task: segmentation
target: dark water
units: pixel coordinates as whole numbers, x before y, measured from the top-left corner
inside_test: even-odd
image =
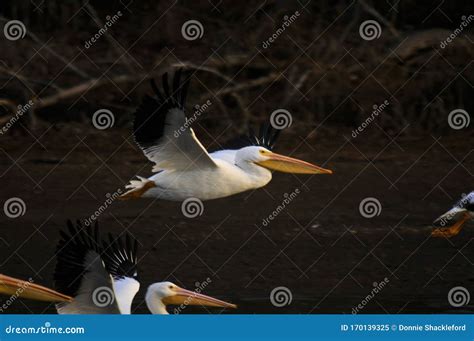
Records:
[[[386,280],[387,284],[360,309],[360,313],[465,313],[471,308],[453,308],[448,301],[448,293],[454,286],[473,287],[474,249],[471,244],[474,231],[467,226],[458,236],[448,240],[430,238],[430,222],[449,207],[460,194],[472,190],[474,155],[456,139],[442,140],[443,147],[429,137],[419,141],[404,141],[351,144],[342,139],[310,142],[296,146],[282,139],[280,150],[335,170],[332,176],[300,176],[276,174],[271,184],[263,189],[205,203],[203,215],[193,219],[184,218],[179,203],[148,200],[112,203],[99,218],[102,230],[114,233],[131,232],[140,242],[140,274],[142,289],[134,302],[135,313],[147,313],[143,298],[146,286],[155,281],[170,280],[181,286],[193,289],[196,283],[212,279],[203,293],[238,303],[237,313],[350,313],[372,292],[374,285]],[[103,204],[107,194],[122,188],[134,174],[149,175],[151,167],[130,141],[125,142],[126,131],[109,132],[105,141],[103,134],[94,133],[85,135],[80,131],[47,133],[38,143],[31,139],[2,141],[7,147],[0,158],[1,172],[2,202],[13,197],[20,197],[27,206],[23,216],[11,219],[2,215],[0,229],[0,272],[20,278],[33,278],[36,283],[51,286],[55,262],[54,253],[59,231],[67,219],[87,218]],[[52,305],[18,299],[7,309],[9,313],[30,313],[55,312]],[[364,218],[359,211],[360,202],[369,196],[380,201],[380,212],[372,218]],[[270,302],[271,291],[284,286],[291,294],[291,303],[277,307]],[[266,226],[262,223],[283,201],[285,195],[298,188],[301,192]],[[223,311],[188,307],[182,313]]]

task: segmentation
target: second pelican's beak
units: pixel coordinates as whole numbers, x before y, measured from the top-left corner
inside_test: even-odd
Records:
[[[161,300],[166,305],[179,305],[183,304],[188,305],[197,305],[214,307],[231,308],[237,308],[237,306],[233,304],[224,301],[192,291],[181,288],[177,288],[173,290],[175,291],[176,295],[166,297]]]
[[[65,295],[53,290],[40,285],[35,284],[29,281],[25,281],[0,274],[0,294],[2,294],[24,298],[42,301],[55,302],[70,302],[74,299],[72,297]]]
[[[332,171],[298,159],[286,156],[271,152],[268,152],[263,155],[269,158],[264,161],[255,162],[259,165],[268,169],[287,173],[302,174],[332,174]]]

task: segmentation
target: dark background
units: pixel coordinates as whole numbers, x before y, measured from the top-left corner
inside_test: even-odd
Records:
[[[472,140],[474,123],[457,131],[448,125],[448,114],[457,108],[473,114],[473,21],[445,49],[439,46],[474,10],[473,1],[243,1],[33,1],[1,1],[0,6],[0,69],[1,127],[10,119],[15,108],[33,99],[35,105],[1,137],[0,165],[1,202],[16,196],[26,203],[26,214],[13,220],[0,214],[0,272],[52,286],[55,244],[66,219],[86,218],[105,202],[106,194],[120,190],[136,174],[150,176],[151,166],[133,143],[130,128],[131,114],[149,88],[148,80],[180,66],[194,73],[187,108],[211,100],[212,105],[192,128],[207,148],[218,148],[223,141],[267,119],[274,110],[283,108],[291,112],[293,123],[283,134],[275,150],[334,169],[333,176],[295,176],[278,173],[266,188],[206,203],[203,215],[193,220],[183,217],[179,203],[156,201],[115,202],[100,217],[102,229],[116,233],[128,231],[140,240],[142,290],[135,301],[136,312],[146,313],[143,296],[147,284],[167,279],[189,288],[209,277],[213,280],[204,292],[239,304],[238,313],[349,313],[387,276],[388,284],[360,313],[429,313],[470,311],[470,307],[452,308],[447,301],[448,290],[456,286],[473,287],[472,228],[451,239],[430,239],[430,223],[463,194],[472,190],[473,170]],[[54,307],[31,301],[16,301],[7,313],[54,312]],[[27,29],[24,39],[10,41],[1,34],[5,23],[12,19],[21,20]],[[114,127],[98,131],[90,121],[95,111],[105,108],[114,112]],[[383,207],[379,216],[367,220],[359,212],[359,203],[366,197],[376,197]],[[291,289],[293,301],[280,309],[270,304],[270,292],[281,285]],[[267,227],[261,223],[296,187],[303,192]],[[83,46],[100,28],[108,16],[119,11],[124,15],[90,48]],[[381,26],[380,38],[368,41],[361,38],[358,27],[366,20],[376,20]],[[204,29],[201,39],[185,40],[180,29],[187,20],[198,20]],[[355,139],[350,135],[385,99],[391,104]],[[267,49],[261,46],[296,10],[301,14]],[[186,308],[183,313],[207,310]]]

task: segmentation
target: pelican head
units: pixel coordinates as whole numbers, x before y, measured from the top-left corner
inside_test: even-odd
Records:
[[[303,174],[332,174],[331,170],[320,167],[305,161],[275,153],[261,146],[249,146],[238,151],[237,156],[237,162],[242,161],[251,162],[267,169],[286,173]]]
[[[227,308],[237,308],[237,306],[233,304],[210,297],[199,293],[181,288],[173,283],[169,282],[158,282],[160,283],[155,283],[149,286],[146,295],[146,302],[149,309],[153,314],[169,314],[166,310],[166,305],[185,305],[183,306],[192,305],[196,305]]]

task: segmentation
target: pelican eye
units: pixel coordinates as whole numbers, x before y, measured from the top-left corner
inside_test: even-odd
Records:
[[[171,285],[169,285],[169,289],[173,289],[173,286]]]

